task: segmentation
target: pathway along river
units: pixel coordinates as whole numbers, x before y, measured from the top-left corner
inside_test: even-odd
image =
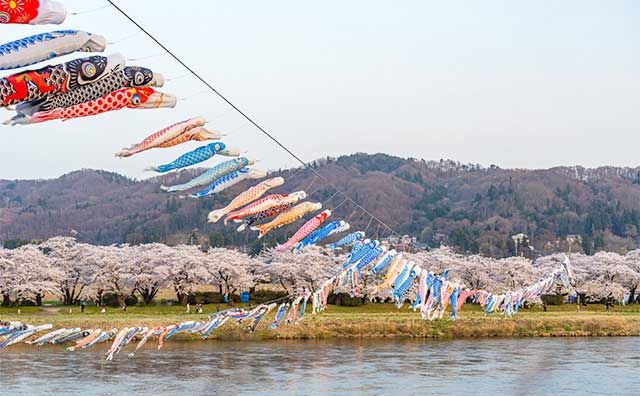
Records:
[[[542,339],[538,338],[440,341],[391,341],[383,340],[359,341],[198,342],[168,342],[162,351],[155,350],[153,346],[142,350],[135,359],[128,359],[126,349],[112,362],[103,362],[104,347],[70,354],[62,348],[10,347],[0,352],[0,395],[182,395],[419,395],[637,395],[640,390],[640,338]]]

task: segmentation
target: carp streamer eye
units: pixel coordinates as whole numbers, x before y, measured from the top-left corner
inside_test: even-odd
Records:
[[[93,63],[89,62],[84,62],[81,66],[81,70],[83,74],[83,77],[90,79],[95,77],[97,73],[97,69],[95,65]]]
[[[141,103],[141,99],[139,94],[134,94],[132,97],[131,101],[133,105],[139,105]]]
[[[145,77],[143,73],[138,71],[134,75],[134,82],[136,85],[140,85],[144,84],[145,80]]]

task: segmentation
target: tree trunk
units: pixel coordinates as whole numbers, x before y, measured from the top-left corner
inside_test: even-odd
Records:
[[[635,296],[637,287],[634,287],[630,289],[630,294],[627,303],[629,304],[633,304],[637,301],[636,300]]]
[[[11,304],[10,295],[8,294],[3,294],[3,299],[2,306],[10,306]]]
[[[63,289],[63,304],[69,306],[69,305],[73,305],[73,298],[71,294],[71,290],[67,288],[68,289]]]
[[[37,293],[35,297],[35,300],[36,306],[42,306],[42,300],[43,298],[42,293]]]
[[[177,292],[176,291],[176,295],[178,302],[182,305],[186,305],[187,300],[188,298],[188,294]]]
[[[141,289],[143,290],[138,290],[142,298],[145,305],[150,305],[155,297],[157,293],[157,289]]]

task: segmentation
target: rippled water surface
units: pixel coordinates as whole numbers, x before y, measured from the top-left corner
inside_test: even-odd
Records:
[[[62,348],[11,347],[0,352],[0,395],[239,395],[474,395],[640,395],[640,338],[595,338],[590,339],[514,339],[447,341],[377,341],[278,342],[256,343],[244,342],[168,343],[161,352],[150,347],[140,351],[135,359],[127,358],[125,349],[113,362],[102,362],[105,347],[78,353],[68,353]]]

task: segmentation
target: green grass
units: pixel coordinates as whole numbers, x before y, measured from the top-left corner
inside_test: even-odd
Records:
[[[593,336],[640,336],[640,306],[616,306],[606,313],[603,305],[591,305],[576,312],[576,305],[549,306],[545,313],[540,306],[523,310],[509,319],[499,314],[485,315],[477,305],[465,305],[459,314],[460,319],[456,321],[446,319],[430,322],[422,320],[419,313],[409,310],[407,305],[399,310],[391,304],[369,304],[361,307],[329,306],[325,312],[313,316],[308,310],[304,320],[297,326],[281,326],[275,330],[268,329],[273,313],[261,323],[256,333],[248,334],[242,327],[230,323],[213,333],[211,339],[298,339],[376,337],[438,338],[444,339],[474,337]],[[52,323],[56,328],[76,326],[84,328],[120,328],[128,326],[151,326],[167,325],[188,320],[206,320],[208,314],[216,311],[216,305],[205,305],[203,314],[187,314],[184,306],[168,306],[131,307],[125,312],[116,308],[108,308],[106,314],[101,314],[98,307],[88,306],[82,314],[79,307],[22,307],[20,315],[17,308],[0,308],[0,320],[18,320],[33,324]],[[229,305],[219,304],[219,309],[227,309]]]

